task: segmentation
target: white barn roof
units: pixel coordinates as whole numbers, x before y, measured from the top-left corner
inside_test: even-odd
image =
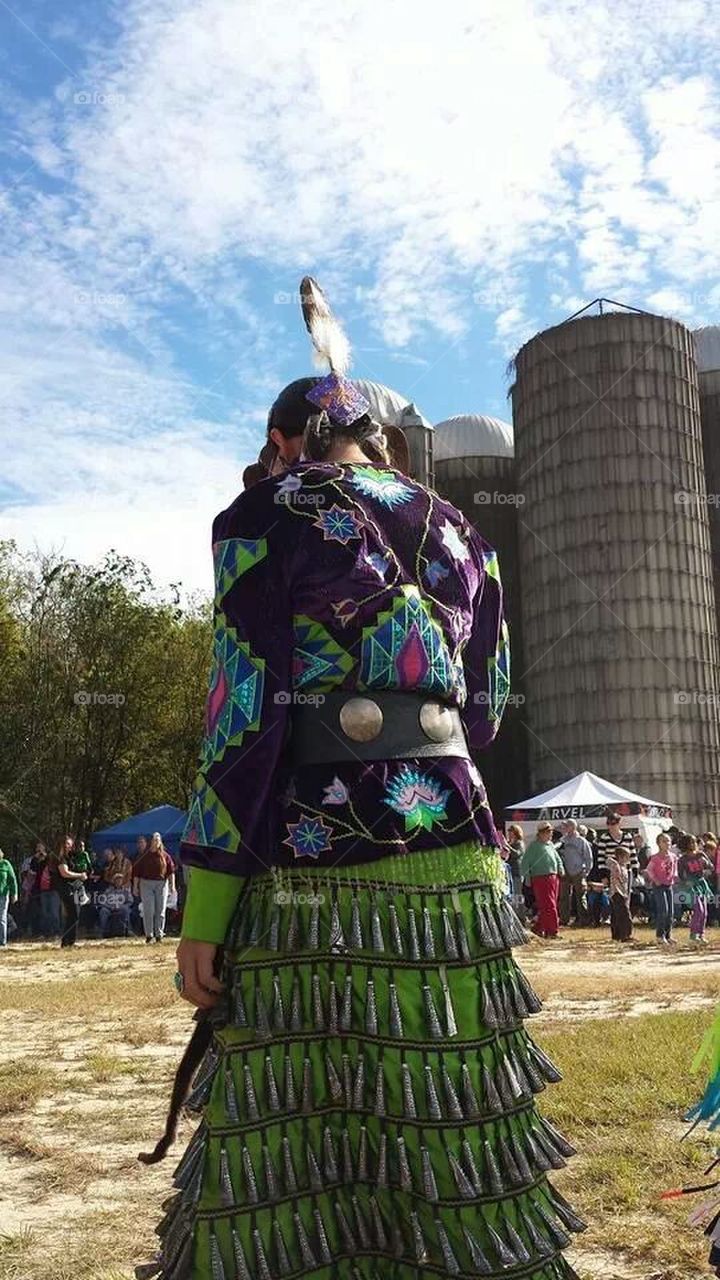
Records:
[[[479,414],[469,414],[450,418],[436,425],[434,441],[434,461],[471,457],[514,457],[513,429],[511,424],[491,416]]]

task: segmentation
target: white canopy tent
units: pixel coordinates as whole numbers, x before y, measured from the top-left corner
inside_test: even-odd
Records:
[[[622,828],[641,832],[652,847],[658,833],[671,825],[672,813],[668,805],[633,793],[587,770],[553,788],[509,806],[505,810],[506,819],[521,826],[526,837],[534,836],[539,821],[546,820],[554,824],[570,818],[593,827],[603,824],[608,814],[614,811],[620,815]]]

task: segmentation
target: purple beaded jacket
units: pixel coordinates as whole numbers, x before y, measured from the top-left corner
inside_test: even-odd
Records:
[[[280,477],[268,478],[242,494],[214,521],[215,617],[214,657],[206,708],[205,735],[182,846],[185,864],[246,877],[274,867],[352,865],[412,851],[451,847],[473,840],[486,847],[499,844],[481,777],[470,759],[447,756],[295,766],[288,760],[287,741],[293,706],[334,690],[372,694],[373,690],[421,690],[460,707],[471,747],[483,750],[496,735],[509,688],[509,647],[496,554],[451,503],[392,468],[365,464],[299,463]]]

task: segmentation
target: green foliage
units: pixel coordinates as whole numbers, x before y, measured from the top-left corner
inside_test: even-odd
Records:
[[[99,566],[85,566],[69,560],[21,557],[12,544],[0,544],[0,714],[4,726],[0,748],[0,841],[28,848],[38,839],[54,839],[67,830],[86,836],[98,825],[161,802],[185,805],[197,758],[212,637],[210,606],[201,600],[181,605],[177,590],[170,601],[158,596],[145,568],[111,552]]]

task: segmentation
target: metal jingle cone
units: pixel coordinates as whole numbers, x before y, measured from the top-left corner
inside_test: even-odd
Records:
[[[297,1240],[302,1262],[304,1267],[313,1270],[317,1269],[317,1261],[314,1254],[302,1219],[299,1213],[296,1211],[293,1215],[293,1221],[295,1228],[296,1240]]]
[[[233,984],[232,993],[233,1025],[244,1029],[248,1027],[248,1018],[240,979],[239,976]]]
[[[502,1168],[504,1172],[504,1179],[509,1186],[514,1187],[519,1187],[523,1185],[523,1179],[515,1161],[505,1138],[500,1136],[498,1143]]]
[[[364,1182],[368,1181],[368,1140],[367,1127],[363,1124],[360,1129],[360,1134],[358,1148],[358,1155],[356,1175],[357,1182]]]
[[[292,906],[286,939],[285,951],[289,954],[295,954],[299,949],[299,921],[297,905],[294,900]]]
[[[375,1093],[374,1112],[376,1116],[383,1117],[387,1114],[386,1105],[386,1098],[384,1072],[382,1062],[379,1060],[376,1072],[375,1086],[374,1095]]]
[[[350,1031],[352,1026],[352,979],[351,975],[347,975],[344,982],[343,996],[339,1020],[340,1030],[344,1032]]]
[[[338,1005],[336,985],[334,979],[331,979],[329,986],[328,1001],[328,1020],[327,1029],[329,1036],[337,1036],[339,1024]]]
[[[262,1150],[263,1168],[265,1180],[266,1195],[266,1199],[272,1202],[280,1198],[282,1193],[277,1174],[267,1145],[263,1144]]]
[[[421,1146],[421,1164],[423,1193],[427,1199],[434,1202],[438,1200],[438,1191],[434,1172],[430,1156],[427,1147]]]
[[[423,908],[422,914],[423,920],[423,951],[426,959],[435,959],[436,955],[435,941],[430,912],[428,908]]]
[[[311,1062],[309,1058],[305,1056],[303,1064],[302,1095],[301,1108],[303,1114],[311,1114],[314,1109],[314,1097],[313,1078]]]
[[[528,1129],[524,1136],[525,1144],[531,1165],[540,1172],[547,1172],[553,1167],[545,1152],[536,1141],[532,1130]]]
[[[537,1094],[546,1089],[546,1083],[540,1074],[532,1058],[528,1056],[522,1058],[522,1063],[525,1073],[529,1080],[533,1094]]]
[[[498,1163],[491,1145],[487,1140],[483,1143],[485,1162],[488,1179],[492,1193],[496,1196],[501,1196],[505,1193],[505,1188]]]
[[[320,979],[319,974],[314,974],[311,980],[313,1023],[315,1031],[320,1032],[325,1032],[325,1016],[322,1001]]]
[[[476,1194],[475,1190],[457,1158],[450,1152],[448,1152],[448,1161],[455,1183],[458,1195],[465,1199],[474,1199]]]
[[[363,940],[360,907],[358,897],[354,893],[351,905],[350,947],[354,950],[362,950],[364,945]]]
[[[346,1109],[350,1109],[352,1105],[353,1083],[352,1073],[349,1054],[343,1052],[342,1057],[342,1070],[343,1092]]]
[[[287,1050],[284,1059],[284,1088],[285,1110],[292,1113],[298,1109],[298,1102],[291,1056]]]
[[[212,1280],[227,1280],[227,1277],[223,1262],[222,1256],[216,1235],[213,1230],[210,1235],[210,1255]]]
[[[314,1153],[309,1143],[306,1148],[306,1157],[308,1172],[308,1178],[310,1187],[313,1192],[319,1192],[323,1190],[325,1185],[321,1171]]]
[[[464,1164],[476,1195],[482,1195],[483,1191],[483,1185],[482,1181],[469,1140],[466,1137],[462,1142],[462,1151]]]
[[[285,1015],[284,1004],[279,976],[277,973],[273,978],[273,999],[272,1022],[273,1030],[277,1033],[282,1033],[285,1029]]]
[[[463,1227],[463,1232],[474,1271],[481,1275],[492,1276],[493,1268],[480,1246],[476,1238],[467,1227]]]
[[[534,1208],[542,1220],[557,1248],[564,1249],[570,1244],[571,1237],[555,1220],[550,1213],[538,1199],[532,1202]]]
[[[389,990],[390,1014],[389,1012],[390,1035],[394,1038],[403,1038],[403,1025],[396,985],[395,983],[389,983]]]
[[[375,987],[373,979],[368,978],[366,985],[365,1024],[365,1030],[368,1035],[376,1036],[378,1031],[377,1008],[375,994]]]
[[[506,1220],[505,1225],[505,1230],[508,1242],[512,1250],[520,1263],[525,1264],[529,1263],[531,1259],[531,1255],[525,1243],[511,1222]]]
[[[231,1232],[232,1238],[235,1267],[235,1280],[252,1280],[242,1243],[237,1231],[234,1227]]]
[[[275,904],[272,910],[267,942],[268,949],[278,952],[280,944],[280,921],[281,915],[279,906]]]
[[[426,1097],[426,1102],[428,1114],[431,1119],[439,1120],[443,1118],[443,1115],[432,1069],[427,1063],[424,1068]]]
[[[563,1077],[559,1069],[542,1049],[531,1040],[528,1043],[529,1052],[535,1060],[540,1071],[543,1076],[548,1083],[558,1083],[562,1081]]]
[[[463,1111],[461,1106],[453,1082],[447,1069],[443,1064],[442,1071],[442,1075],[443,1087],[447,1105],[448,1114],[451,1119],[457,1120],[461,1120],[465,1118]]]
[[[503,1114],[503,1104],[494,1081],[492,1074],[487,1065],[483,1065],[482,1071],[485,1106],[487,1110],[494,1114]]]
[[[355,1223],[361,1249],[368,1250],[372,1247],[368,1230],[357,1196],[353,1196],[351,1200],[353,1208]]]
[[[320,905],[317,895],[314,895],[311,907],[308,928],[308,937],[307,941],[309,950],[318,950],[320,945]]]
[[[227,1150],[223,1143],[220,1150],[219,1173],[220,1195],[221,1202],[224,1207],[232,1207],[236,1202],[236,1198],[231,1178],[229,1162]]]
[[[256,1270],[255,1274],[256,1280],[274,1280],[269,1266],[261,1235],[258,1229],[254,1229],[252,1234],[256,1263]]]
[[[387,1134],[382,1133],[379,1140],[377,1162],[375,1173],[375,1182],[378,1187],[388,1187],[387,1160]]]
[[[286,1191],[288,1195],[295,1195],[298,1190],[298,1185],[291,1146],[289,1140],[286,1136],[281,1139],[281,1148],[283,1167],[283,1178]]]
[[[364,1054],[361,1052],[358,1057],[358,1062],[352,1089],[352,1093],[351,1106],[356,1110],[361,1110],[364,1108],[365,1092],[365,1061]]]
[[[331,1265],[332,1261],[332,1255],[323,1218],[319,1208],[313,1209],[313,1216],[320,1260],[321,1264],[326,1265]]]
[[[547,1257],[555,1253],[554,1247],[547,1238],[538,1228],[529,1214],[523,1214],[523,1221],[531,1240],[533,1247],[541,1258]]]
[[[494,1249],[503,1268],[517,1267],[519,1262],[514,1253],[494,1228],[487,1223],[486,1228]]]
[[[444,906],[441,911],[441,915],[443,930],[443,942],[445,955],[448,960],[457,960],[459,956],[458,946],[448,910]]]
[[[247,1147],[243,1144],[241,1155],[242,1162],[245,1181],[246,1195],[248,1202],[254,1204],[259,1202],[259,1196],[255,1174],[250,1153]]]
[[[397,910],[394,903],[389,903],[388,908],[389,924],[392,949],[396,956],[402,957],[404,953],[403,941],[398,918]]]
[[[353,1235],[352,1229],[345,1213],[339,1201],[334,1201],[334,1208],[339,1231],[345,1251],[351,1254],[356,1254],[358,1246]]]
[[[273,1223],[273,1234],[276,1262],[278,1271],[281,1277],[291,1274],[292,1267],[279,1222],[276,1219]]]
[[[332,904],[330,926],[329,949],[332,953],[346,951],[346,944],[343,930],[341,922],[338,903],[335,897]]]
[[[521,1176],[523,1185],[531,1184],[533,1180],[533,1174],[524,1149],[519,1138],[515,1133],[511,1133],[510,1140],[510,1144],[518,1170]]]
[[[582,1219],[559,1191],[554,1187],[550,1187],[553,1209],[565,1227],[573,1233],[581,1233],[587,1230],[587,1223]]]
[[[459,950],[461,959],[467,963],[472,962],[472,955],[470,947],[464,918],[460,910],[456,910],[455,917],[455,927]]]
[[[541,999],[533,989],[522,969],[518,965],[516,968],[516,979],[529,1014],[537,1013],[541,1011],[543,1007]]]
[[[519,1100],[524,1100],[532,1097],[532,1088],[529,1080],[524,1070],[521,1060],[514,1047],[511,1046],[506,1049],[506,1056],[512,1067],[513,1073],[517,1081],[519,1092]]]
[[[544,1131],[541,1124],[533,1129],[533,1135],[537,1144],[544,1152],[552,1168],[558,1170],[566,1166],[566,1161],[563,1155],[559,1153]]]
[[[255,1034],[257,1039],[264,1040],[272,1038],[272,1031],[269,1017],[264,995],[258,981],[255,988]]]
[[[277,1082],[274,1071],[272,1060],[269,1054],[265,1058],[266,1089],[267,1102],[269,1110],[274,1113],[279,1113],[282,1109]]]
[[[379,909],[376,901],[373,901],[371,908],[371,931],[372,947],[375,952],[381,954],[385,953],[385,945]]]
[[[323,1159],[324,1175],[327,1183],[337,1183],[339,1180],[336,1152],[332,1135],[330,1128],[326,1126],[323,1133]]]
[[[480,1113],[480,1105],[473,1084],[469,1068],[467,1063],[463,1063],[461,1069],[461,1081],[462,1109],[464,1118],[470,1119],[474,1119],[478,1117]]]
[[[226,1109],[229,1120],[234,1123],[238,1123],[240,1118],[239,1111],[238,1102],[233,1074],[231,1068],[227,1067],[225,1071],[225,1093]]]
[[[341,1135],[341,1181],[349,1186],[353,1184],[355,1180],[352,1150],[348,1128],[344,1128]]]
[[[458,1034],[457,1023],[449,985],[447,979],[447,974],[444,966],[441,966],[440,971],[444,1002],[446,1030],[447,1038],[455,1038]]]
[[[429,1261],[429,1253],[417,1214],[415,1211],[410,1213],[410,1219],[414,1249],[415,1259],[419,1265],[423,1265]]]
[[[479,891],[475,891],[474,896],[478,933],[482,946],[490,951],[498,949],[496,936],[491,926],[490,919]]]
[[[545,1117],[541,1117],[541,1125],[550,1141],[554,1144],[557,1150],[568,1159],[572,1158],[577,1153],[576,1149],[569,1140],[562,1135]]]
[[[405,1141],[401,1135],[396,1138],[396,1145],[400,1185],[402,1190],[408,1192],[412,1192],[413,1188],[413,1183],[407,1153]]]
[[[443,1032],[433,997],[431,989],[426,983],[422,989],[427,1031],[431,1039],[437,1040],[443,1038]]]
[[[409,943],[410,959],[418,962],[421,958],[416,917],[414,908],[408,907],[408,929]]]
[[[481,992],[481,1013],[482,1021],[487,1028],[494,1030],[499,1029],[499,1022],[496,1008],[492,998],[491,987],[491,983],[487,982],[483,984]]]
[[[403,1062],[401,1067],[404,1115],[406,1119],[417,1119],[417,1108],[412,1081],[411,1075],[408,1064]]]
[[[296,973],[293,980],[289,1021],[289,1030],[292,1032],[299,1032],[302,1026],[302,1003],[301,990],[299,977]]]
[[[460,1273],[460,1266],[454,1253],[446,1230],[443,1223],[439,1219],[435,1219],[435,1227],[437,1236],[446,1270],[449,1275],[456,1275]]]
[[[388,1247],[388,1242],[382,1215],[377,1201],[375,1196],[370,1196],[369,1200],[373,1229],[375,1237],[375,1244],[381,1251],[386,1252]]]

